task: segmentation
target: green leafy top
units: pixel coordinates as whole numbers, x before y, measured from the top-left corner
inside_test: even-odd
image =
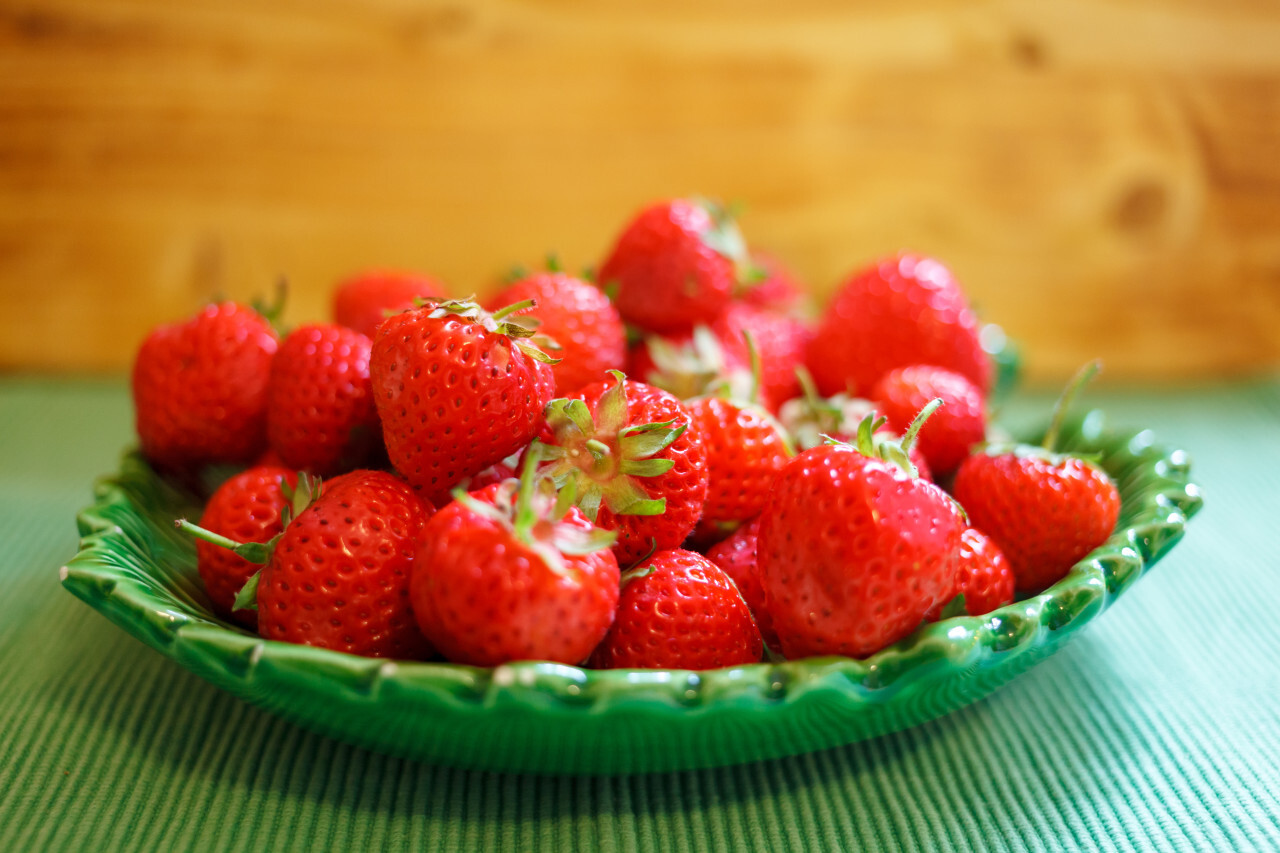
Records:
[[[666,511],[665,499],[652,499],[638,481],[642,478],[661,476],[674,467],[675,460],[655,457],[682,435],[688,425],[670,421],[630,425],[625,375],[615,370],[610,372],[617,382],[600,397],[594,416],[582,400],[561,398],[551,401],[545,411],[546,422],[553,432],[555,444],[543,447],[544,458],[549,461],[548,472],[556,486],[594,522],[602,504],[616,515],[659,515]]]
[[[826,436],[856,435],[857,426],[865,417],[876,410],[872,401],[841,393],[825,399],[820,395],[810,373],[802,365],[795,370],[802,389],[802,395],[784,403],[779,412],[779,419],[799,450],[805,450],[822,444]]]
[[[545,364],[556,364],[560,361],[548,355],[543,349],[559,350],[560,346],[552,338],[536,333],[540,322],[536,317],[520,315],[537,307],[537,301],[533,299],[524,300],[504,307],[494,312],[487,311],[472,299],[462,300],[432,297],[416,299],[415,304],[421,309],[429,309],[427,316],[434,319],[453,316],[478,325],[488,332],[504,335],[512,339],[514,345],[528,357]]]

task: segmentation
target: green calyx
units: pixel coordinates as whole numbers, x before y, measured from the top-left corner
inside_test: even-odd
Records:
[[[655,457],[682,435],[686,427],[673,421],[629,425],[625,376],[617,370],[611,372],[617,382],[601,396],[594,417],[583,401],[562,398],[551,401],[545,411],[546,422],[553,432],[555,444],[542,449],[545,458],[549,461],[548,472],[558,490],[572,494],[574,503],[595,523],[602,505],[616,515],[660,515],[666,510],[665,499],[651,499],[639,481],[645,478],[661,476],[674,468],[674,460]]]
[[[858,426],[853,447],[865,456],[881,459],[895,465],[912,477],[917,477],[920,473],[910,458],[909,452],[921,428],[931,415],[944,404],[942,398],[934,398],[916,415],[905,434],[900,438],[891,438],[876,434],[887,423],[887,419],[873,412],[864,417]],[[827,438],[828,444],[844,444],[834,439]]]
[[[269,302],[265,297],[256,297],[250,302],[250,307],[266,320],[280,338],[284,338],[289,330],[283,325],[283,314],[287,300],[288,288],[287,279],[282,276],[276,282],[273,294]]]
[[[827,399],[821,396],[811,375],[805,367],[799,366],[795,371],[802,390],[802,395],[783,404],[779,416],[782,426],[798,448],[804,450],[823,444],[826,437],[832,435],[845,435],[856,433],[856,426],[869,414],[874,413],[874,406],[870,401],[840,393]]]
[[[645,342],[655,368],[642,378],[646,383],[667,391],[682,400],[716,392],[724,381],[727,371],[723,349],[718,339],[706,326],[694,326],[691,339],[684,342],[674,342],[657,335],[646,337]]]
[[[476,499],[459,488],[452,496],[473,512],[498,524],[512,532],[516,539],[535,552],[553,572],[565,577],[574,576],[564,557],[585,555],[612,546],[617,533],[596,528],[586,529],[563,521],[574,502],[574,493],[571,487],[559,491],[552,478],[538,471],[547,448],[535,440],[526,453],[518,482],[509,481],[500,487],[492,504]]]
[[[263,543],[252,542],[241,543],[198,526],[185,519],[177,519],[174,526],[196,538],[227,549],[249,562],[258,565],[264,565],[270,561],[282,532]],[[320,497],[322,490],[321,479],[306,472],[299,472],[297,479],[297,487],[292,486],[282,477],[280,487],[286,502],[281,512],[282,529],[287,527],[300,513]],[[256,597],[260,574],[259,570],[252,575],[237,594],[233,604],[232,610],[257,609]]]
[[[420,298],[414,302],[420,308],[429,310],[427,316],[434,319],[449,317],[456,317],[481,326],[488,332],[504,335],[511,339],[514,346],[531,359],[546,364],[556,365],[560,361],[547,354],[543,349],[560,350],[559,344],[549,337],[536,333],[540,322],[536,317],[520,315],[537,307],[537,300],[530,299],[508,305],[494,312],[488,312],[473,300],[458,300],[443,298]]]
[[[733,263],[735,270],[735,278],[740,288],[752,286],[765,278],[768,274],[752,261],[745,240],[737,223],[740,205],[734,204],[725,205],[713,200],[702,197],[696,197],[689,200],[707,212],[712,222],[711,226],[703,230],[699,235],[703,243]]]
[[[974,448],[973,452],[993,456],[1007,455],[1022,458],[1032,458],[1041,460],[1053,466],[1059,466],[1069,459],[1075,458],[1096,466],[1101,462],[1099,455],[1067,454],[1057,452],[1057,443],[1065,417],[1075,399],[1083,388],[1100,372],[1102,365],[1101,360],[1095,360],[1084,365],[1075,373],[1054,405],[1049,425],[1043,439],[1039,445],[1004,442],[989,442]]]

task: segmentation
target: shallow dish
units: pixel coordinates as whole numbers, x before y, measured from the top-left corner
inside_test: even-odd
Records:
[[[979,617],[958,617],[922,627],[909,638],[864,660],[828,657],[710,671],[599,671],[530,661],[487,670],[441,663],[388,662],[260,639],[214,617],[198,580],[193,544],[173,527],[173,518],[198,512],[194,497],[159,478],[135,453],[126,454],[120,472],[97,483],[94,504],[80,514],[81,551],[61,572],[63,586],[134,636],[223,689],[317,732],[386,753],[477,769],[566,773],[644,772],[715,766],[795,754],[857,741],[921,723],[972,703],[1049,655],[1109,606],[1176,543],[1203,502],[1190,477],[1187,453],[1157,445],[1149,431],[1110,431],[1095,411],[1064,430],[1062,449],[1096,453],[1120,487],[1123,503],[1117,533],[1046,592]]]

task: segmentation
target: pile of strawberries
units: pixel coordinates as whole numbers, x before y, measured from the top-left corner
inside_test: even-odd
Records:
[[[400,273],[368,273],[343,282],[334,295],[334,323],[308,323],[282,335],[264,311],[233,303],[211,304],[188,322],[154,329],[137,354],[132,383],[141,450],[159,472],[184,477],[215,463],[243,466],[210,496],[199,525],[178,521],[197,537],[199,571],[215,609],[266,637],[367,655],[491,666],[514,660],[546,660],[599,667],[703,669],[814,655],[866,656],[909,635],[925,621],[989,611],[1052,584],[1113,532],[1120,504],[1115,486],[1094,463],[1053,452],[1054,427],[1042,447],[989,444],[986,405],[994,370],[964,293],[943,264],[911,253],[888,257],[848,278],[815,322],[800,287],[774,260],[750,253],[729,211],[707,201],[679,199],[651,205],[626,224],[593,280],[556,269],[519,277],[481,304],[448,298],[439,280]]]

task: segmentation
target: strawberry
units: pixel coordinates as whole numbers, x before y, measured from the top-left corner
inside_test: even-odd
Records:
[[[750,281],[740,292],[740,298],[745,303],[777,313],[798,316],[808,314],[806,289],[789,269],[776,257],[769,253],[752,249],[749,256],[756,272],[755,281]]]
[[[730,357],[747,361],[746,335],[750,336],[752,343],[758,352],[761,367],[760,398],[764,406],[775,413],[785,401],[801,394],[801,389],[795,370],[803,364],[805,349],[811,334],[807,326],[797,319],[742,302],[734,302],[711,325],[711,330]]]
[[[624,320],[652,332],[672,332],[690,329],[694,324],[711,322],[727,305],[748,262],[745,246],[734,219],[724,208],[705,200],[679,199],[657,203],[639,212],[625,228],[599,270],[598,280],[608,292],[616,288],[615,303]]]
[[[415,549],[434,507],[419,500],[408,485],[386,471],[356,470],[328,482],[321,492],[318,480],[300,478],[301,499],[285,509],[283,533],[266,545],[243,544],[215,535],[180,520],[178,526],[207,541],[234,549],[237,554],[265,566],[241,591],[236,606],[257,601],[260,634],[265,638],[315,646],[359,655],[421,660],[433,652],[416,625],[409,605],[409,584]]]
[[[753,403],[717,397],[702,397],[689,401],[686,405],[705,446],[708,487],[699,525],[736,525],[759,514],[776,475],[794,454],[781,427],[768,412]]]
[[[395,467],[433,503],[445,503],[453,486],[526,446],[542,422],[542,411],[553,395],[554,381],[548,357],[524,340],[532,332],[509,317],[528,306],[518,303],[492,315],[471,302],[427,301],[423,306],[388,318],[380,327],[371,351],[370,372],[388,456]]]
[[[764,642],[770,649],[778,649],[778,640],[765,602],[764,591],[760,578],[756,555],[760,519],[758,516],[733,532],[730,536],[710,547],[705,556],[723,570],[734,582],[755,619]]]
[[[536,305],[528,314],[540,321],[538,332],[555,341],[559,348],[554,352],[560,361],[551,368],[555,377],[557,395],[567,395],[592,382],[600,381],[608,370],[623,368],[626,356],[626,332],[617,310],[598,288],[580,279],[555,270],[521,278],[491,298],[486,305],[492,310],[528,300],[536,300]]]
[[[613,550],[620,565],[626,566],[652,550],[664,550],[679,546],[695,527],[707,493],[706,449],[687,409],[671,394],[643,383],[627,381],[621,372],[612,371],[612,379],[589,385],[570,398],[559,398],[547,406],[544,435],[546,466],[557,487],[568,489],[573,500],[597,526],[619,533]]]
[[[422,632],[449,661],[478,666],[494,666],[514,660],[546,660],[569,664],[582,663],[602,639],[613,621],[619,593],[618,563],[609,548],[614,536],[593,526],[578,509],[558,500],[549,480],[535,481],[538,452],[536,445],[526,458],[520,482],[508,480],[469,494],[461,493],[432,517],[422,532],[410,587],[413,610]]]
[[[331,324],[307,324],[296,329],[284,339],[272,364],[268,393],[267,428],[269,442],[286,466],[326,476],[360,467],[368,462],[381,443],[381,432],[373,397],[369,368],[371,342],[366,336],[351,329]]]
[[[280,466],[254,466],[228,479],[216,489],[207,502],[199,522],[202,528],[242,543],[249,542],[266,543],[283,531],[281,515],[289,500],[281,483],[296,484],[296,473]],[[257,612],[250,609],[234,610],[233,606],[238,592],[260,567],[227,549],[199,539],[196,543],[197,568],[213,607],[220,616],[232,619],[252,629],[257,628]]]
[[[624,574],[616,618],[606,637],[593,654],[589,665],[598,668],[643,668],[703,670],[757,663],[763,654],[761,635],[743,598],[734,583],[720,568],[703,556],[687,550],[677,549],[657,552],[636,568]]]
[[[964,596],[963,609],[968,615],[982,615],[1014,601],[1015,597],[1015,584],[1013,572],[1003,554],[995,543],[979,530],[971,527],[963,531],[957,559],[958,567],[956,594]],[[944,608],[940,602],[926,616],[926,620],[935,621],[941,618]]]
[[[972,525],[994,540],[1006,557],[1013,572],[1018,591],[1037,592],[1063,578],[1072,567],[1111,536],[1117,521],[1121,503],[1116,485],[1101,467],[1084,459],[1054,452],[1057,438],[1068,405],[1085,382],[1100,368],[1096,361],[1081,370],[1058,402],[1042,445],[992,445],[976,451],[962,463],[954,478],[953,494],[964,507]]]
[[[762,514],[757,547],[757,563],[768,609],[784,655],[789,658],[833,654],[863,657],[903,638],[916,629],[928,611],[956,588],[956,556],[965,524],[957,506],[938,486],[915,477],[902,467],[906,457],[900,445],[874,446],[870,417],[860,425],[857,448],[836,442],[799,453],[779,474]],[[919,420],[903,441],[911,442]]]
[[[417,299],[440,299],[446,297],[447,289],[443,283],[431,276],[410,272],[373,270],[354,275],[339,284],[333,293],[333,317],[335,323],[354,330],[371,339],[375,336],[378,327],[388,315],[411,309]]]
[[[893,368],[922,363],[934,364],[964,375],[985,394],[992,384],[993,362],[980,343],[978,322],[953,274],[938,261],[909,253],[885,259],[853,275],[837,291],[807,348],[805,362],[824,396],[846,391],[865,398],[882,375]]]
[[[986,419],[983,395],[977,386],[960,374],[933,365],[913,365],[888,371],[874,386],[870,394],[880,412],[886,416],[891,428],[900,432],[905,430],[919,411],[932,399],[941,398],[945,403],[930,419],[927,427],[921,431],[917,444],[933,474],[945,476],[953,472],[968,455],[971,447],[985,439]]]
[[[271,363],[279,344],[270,321],[258,311],[235,302],[208,305],[193,318],[180,324],[158,326],[146,337],[135,359],[132,372],[132,392],[141,451],[158,466],[178,468],[216,462],[247,463],[265,449],[267,387]]]

